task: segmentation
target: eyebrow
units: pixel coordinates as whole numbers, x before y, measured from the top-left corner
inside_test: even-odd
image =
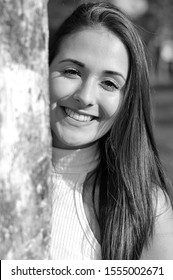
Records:
[[[70,62],[74,63],[79,66],[84,68],[85,66],[86,65],[76,60],[72,59],[65,59],[63,60],[62,60],[58,63]]]
[[[122,76],[124,75],[116,71],[109,70],[105,70],[104,73],[110,75],[120,76],[125,82],[126,80],[124,76]]]
[[[85,64],[73,59],[66,59],[62,60],[58,63],[71,62],[79,66],[80,67],[84,68],[85,66]],[[116,71],[109,70],[105,70],[104,73],[110,75],[121,76],[119,77],[123,78],[124,81],[126,81],[125,77],[123,76],[124,75]]]

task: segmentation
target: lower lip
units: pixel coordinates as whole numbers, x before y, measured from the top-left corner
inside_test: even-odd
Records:
[[[67,115],[64,109],[64,107],[60,107],[62,112],[63,112],[63,114],[65,118],[65,120],[67,120],[70,124],[83,126],[87,126],[91,124],[97,120],[95,119],[94,119],[90,121],[84,121],[86,122],[79,121],[75,119],[74,119]]]

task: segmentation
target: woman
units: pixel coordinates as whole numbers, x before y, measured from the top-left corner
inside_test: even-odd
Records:
[[[150,93],[147,64],[143,45],[135,28],[129,19],[118,9],[112,5],[104,3],[93,3],[80,5],[68,19],[60,26],[50,44],[50,90],[51,124],[53,143],[53,169],[52,180],[53,184],[52,197],[52,230],[50,258],[55,259],[151,259],[171,259],[173,255],[173,213],[171,203],[171,193],[166,183],[153,137],[150,114]]]

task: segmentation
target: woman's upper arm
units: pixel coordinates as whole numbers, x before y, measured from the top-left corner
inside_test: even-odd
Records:
[[[155,224],[153,238],[150,244],[147,248],[144,248],[141,259],[148,260],[146,259],[157,260],[173,260],[173,210],[169,201],[165,198],[164,194],[160,191],[158,197],[158,199]]]

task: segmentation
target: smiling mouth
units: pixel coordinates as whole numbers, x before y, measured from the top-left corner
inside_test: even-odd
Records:
[[[96,117],[82,114],[72,110],[72,109],[66,107],[62,107],[63,110],[67,116],[77,121],[82,122],[89,122],[93,120],[94,119],[96,119]]]

